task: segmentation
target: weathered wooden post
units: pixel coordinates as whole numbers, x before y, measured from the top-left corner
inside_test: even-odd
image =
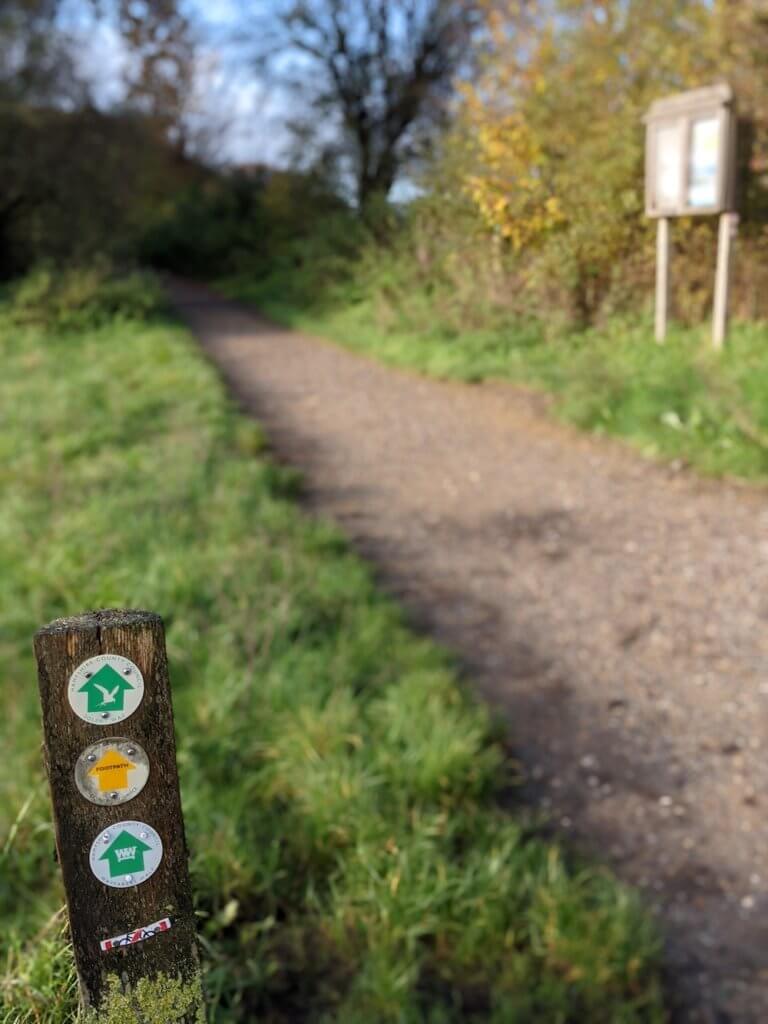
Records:
[[[670,236],[670,219],[665,217],[659,217],[657,223],[656,273],[655,320],[655,340],[659,343],[663,343],[666,337],[668,318],[670,291],[670,255],[671,251]]]
[[[724,211],[719,218],[717,259],[714,296],[713,325],[713,347],[718,350],[723,348],[726,339],[733,242],[738,228],[738,214]]]
[[[171,699],[162,619],[151,612],[108,610],[55,621],[39,629],[35,638],[44,731],[44,750],[53,806],[57,850],[66,890],[72,940],[84,1004],[100,1019],[125,1019],[138,1024],[199,1023],[204,1017],[195,925],[177,774]]]

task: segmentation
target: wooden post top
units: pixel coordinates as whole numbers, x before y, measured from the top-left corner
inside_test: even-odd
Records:
[[[87,632],[101,628],[120,627],[134,627],[141,624],[163,627],[162,617],[156,613],[144,610],[134,609],[105,609],[91,611],[75,616],[58,618],[39,628],[35,633],[35,637],[44,637],[49,635],[76,632]]]

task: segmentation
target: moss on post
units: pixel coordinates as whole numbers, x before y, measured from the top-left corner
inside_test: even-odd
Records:
[[[142,978],[133,986],[124,987],[117,975],[108,975],[106,989],[100,1009],[86,1011],[85,1024],[205,1024],[205,1015],[202,1005],[202,991],[200,973],[188,980],[161,974],[154,978]]]

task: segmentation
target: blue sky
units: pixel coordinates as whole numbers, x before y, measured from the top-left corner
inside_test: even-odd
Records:
[[[272,84],[267,84],[230,43],[232,34],[243,22],[243,9],[249,6],[236,0],[206,0],[204,18],[200,18],[202,43],[199,55],[193,119],[199,124],[208,123],[216,132],[215,152],[218,159],[228,162],[257,162],[282,163],[289,141],[285,125],[291,106],[289,98]],[[75,34],[83,37],[83,45],[77,47],[80,70],[91,85],[97,102],[106,106],[120,98],[120,75],[125,62],[125,54],[117,33],[107,24],[96,25],[81,0],[71,0],[65,11],[66,22]],[[260,4],[269,5],[272,0],[259,0]]]

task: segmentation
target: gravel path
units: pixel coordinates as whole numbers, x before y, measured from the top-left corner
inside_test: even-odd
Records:
[[[266,425],[279,456],[304,470],[312,506],[337,520],[419,624],[458,653],[475,685],[508,719],[511,746],[527,769],[526,798],[549,813],[555,827],[577,847],[607,859],[621,877],[643,888],[664,919],[671,991],[680,1005],[676,1021],[768,1022],[768,866],[766,862],[768,779],[768,493],[699,479],[641,459],[617,444],[586,438],[546,419],[539,400],[501,384],[472,386],[437,382],[387,368],[322,341],[280,329],[196,286],[176,283],[171,290],[183,314],[239,399]]]

